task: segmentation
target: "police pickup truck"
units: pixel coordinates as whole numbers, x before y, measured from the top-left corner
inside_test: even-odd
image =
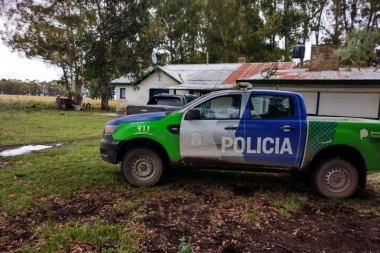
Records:
[[[151,186],[159,182],[165,168],[182,166],[255,171],[277,171],[304,172],[309,175],[313,188],[322,196],[334,198],[346,198],[352,195],[359,186],[364,188],[366,184],[367,174],[380,171],[380,122],[373,120],[354,118],[308,117],[303,97],[298,93],[274,90],[256,90],[245,89],[212,92],[193,101],[176,111],[139,114],[113,119],[107,122],[100,145],[100,155],[104,161],[115,164],[121,163],[121,171],[126,180],[134,186]]]

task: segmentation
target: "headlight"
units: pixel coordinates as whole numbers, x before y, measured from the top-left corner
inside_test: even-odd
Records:
[[[117,125],[106,125],[104,129],[104,134],[112,134],[116,132],[119,128],[119,126]]]

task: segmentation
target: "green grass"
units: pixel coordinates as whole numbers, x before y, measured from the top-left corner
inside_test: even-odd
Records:
[[[12,165],[11,168],[1,171],[0,176],[1,187],[0,198],[4,203],[4,207],[13,211],[21,211],[35,199],[55,194],[70,198],[74,189],[83,189],[95,187],[101,182],[102,187],[106,187],[121,184],[120,179],[116,179],[114,175],[116,167],[102,162],[98,153],[99,140],[92,140],[36,152],[32,154],[5,158]]]
[[[168,172],[159,185],[155,187],[141,188],[131,186],[125,182],[120,172],[119,166],[106,163],[99,157],[99,143],[104,125],[109,117],[99,115],[93,111],[60,111],[53,109],[44,109],[37,111],[0,110],[0,146],[61,142],[68,142],[62,146],[13,157],[0,157],[0,162],[5,162],[9,165],[0,171],[0,225],[10,218],[24,220],[31,216],[27,229],[30,240],[13,249],[18,252],[68,252],[80,249],[90,252],[139,252],[141,242],[149,231],[145,228],[144,223],[147,218],[162,215],[169,218],[177,231],[187,231],[190,221],[182,218],[184,214],[200,215],[208,220],[211,231],[218,232],[224,221],[221,217],[229,217],[243,224],[250,224],[272,217],[283,217],[288,218],[308,204],[314,207],[317,214],[324,215],[320,206],[332,203],[353,208],[359,213],[372,213],[380,216],[378,199],[374,197],[380,189],[380,173],[369,176],[368,190],[351,199],[345,200],[327,200],[316,195],[304,181],[304,177],[296,175],[202,170],[176,170]],[[186,237],[185,241],[178,241],[180,252],[189,252],[193,242]],[[18,222],[7,225],[7,229],[19,232]],[[12,235],[0,236],[0,243],[6,244]],[[241,231],[237,229],[232,232],[237,238]]]
[[[36,234],[36,239],[42,240],[38,250],[27,246],[22,248],[20,252],[58,252],[62,250],[65,252],[71,252],[80,247],[84,247],[91,245],[92,251],[111,252],[139,252],[136,247],[130,246],[134,239],[141,236],[138,231],[126,227],[121,224],[112,225],[104,224],[104,222],[100,220],[96,220],[90,223],[82,224],[72,221],[62,226],[55,223],[48,223],[42,226]],[[105,246],[115,241],[119,242],[117,251],[113,248]]]
[[[11,110],[9,111],[0,111],[0,146],[7,145],[14,145],[34,143],[33,144],[66,141],[71,141],[87,139],[101,138],[104,125],[111,117],[105,116],[99,116],[100,111],[60,111],[52,109],[53,110],[32,111],[28,112]]]

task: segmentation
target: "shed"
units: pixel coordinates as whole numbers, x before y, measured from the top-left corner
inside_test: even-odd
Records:
[[[276,71],[267,79],[263,79],[261,75],[253,75],[246,78],[238,79],[237,82],[250,82],[255,89],[276,89],[299,92],[304,96],[307,107],[307,111],[309,115],[344,116],[379,119],[380,113],[380,73],[374,67],[365,67],[367,68],[355,69],[338,68],[338,70],[316,71],[312,71],[304,69],[280,70]]]

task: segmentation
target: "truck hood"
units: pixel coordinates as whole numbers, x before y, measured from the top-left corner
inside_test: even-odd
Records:
[[[166,116],[166,112],[152,112],[154,113],[149,113],[135,114],[118,118],[113,119],[107,122],[107,125],[118,125],[122,123],[136,122],[145,121],[152,121],[159,120],[165,117]]]

